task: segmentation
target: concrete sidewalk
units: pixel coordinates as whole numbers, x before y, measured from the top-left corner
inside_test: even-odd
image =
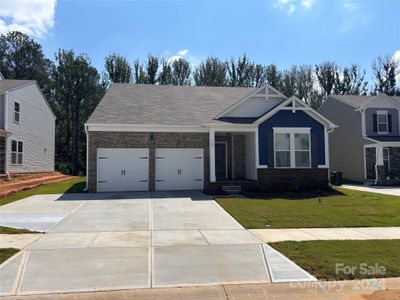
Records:
[[[352,228],[307,228],[285,229],[254,229],[248,230],[261,240],[266,243],[270,242],[291,241],[325,240],[364,240],[387,239],[400,239],[400,227],[356,227]]]
[[[343,188],[355,190],[368,192],[382,194],[396,196],[400,196],[400,187],[384,186],[371,186],[355,185],[345,184],[341,186]]]
[[[126,290],[103,292],[79,293],[56,294],[42,295],[16,296],[5,297],[1,299],[14,300],[48,300],[52,299],[61,300],[106,300],[110,299],[151,300],[161,299],[166,300],[184,299],[197,300],[263,300],[267,299],[276,300],[286,299],[295,300],[314,300],[319,299],[334,300],[375,300],[400,299],[400,278],[389,278],[387,279],[377,279],[342,281],[314,282],[295,284],[271,284],[267,283],[261,284],[245,284],[190,287],[147,289]]]

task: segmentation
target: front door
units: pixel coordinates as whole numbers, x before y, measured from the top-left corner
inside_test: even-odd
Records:
[[[216,180],[226,180],[227,178],[227,144],[225,143],[215,143],[215,164]]]

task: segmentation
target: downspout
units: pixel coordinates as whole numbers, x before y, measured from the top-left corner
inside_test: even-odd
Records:
[[[88,183],[89,177],[88,179],[89,167],[89,140],[88,125],[86,124],[84,124],[85,133],[86,137],[86,187],[84,191],[87,192],[88,190]]]
[[[4,128],[7,133],[8,125],[8,91],[5,92],[4,101]],[[5,173],[7,176],[7,178],[10,178],[10,174],[8,172],[8,158],[7,154],[8,150],[8,137],[10,136],[6,134],[5,141]]]

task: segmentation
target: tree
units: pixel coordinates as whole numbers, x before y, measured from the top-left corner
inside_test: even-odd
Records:
[[[319,85],[325,93],[325,97],[329,96],[332,92],[334,88],[337,76],[338,71],[338,67],[336,63],[334,62],[324,62],[316,66],[316,73]]]
[[[195,69],[194,76],[195,84],[199,86],[225,86],[228,84],[227,77],[227,67],[226,63],[221,61],[216,57],[208,57],[206,60],[201,62],[199,66]]]
[[[265,71],[266,73],[266,79],[267,83],[276,89],[279,89],[281,84],[282,75],[275,64],[271,64],[267,66]]]
[[[149,55],[146,67],[147,77],[147,83],[150,84],[155,84],[157,81],[157,76],[159,61],[158,57],[157,57],[153,55]]]
[[[186,86],[191,84],[190,76],[191,74],[191,69],[189,63],[184,59],[180,58],[171,62],[171,79],[170,81],[172,85],[175,85]]]
[[[372,66],[375,77],[375,92],[381,92],[386,94],[392,96],[396,95],[397,90],[396,83],[396,77],[400,71],[400,67],[399,63],[393,59],[388,55],[382,56],[376,58],[373,63]]]
[[[134,79],[135,83],[140,84],[145,84],[147,83],[147,79],[146,72],[145,72],[143,64],[140,63],[138,59],[137,58],[134,62]]]
[[[160,85],[167,85],[171,84],[172,71],[171,66],[168,62],[167,60],[163,59],[161,63],[161,69],[160,73],[158,77],[158,81]]]
[[[257,87],[259,87],[265,84],[267,80],[267,76],[266,67],[260,64],[255,64],[253,67],[252,82],[252,86]]]
[[[131,82],[132,72],[131,66],[129,64],[128,60],[124,57],[116,53],[112,53],[105,58],[105,68],[109,79],[114,83],[129,83]]]
[[[296,96],[300,99],[304,101],[305,103],[310,104],[311,99],[313,95],[314,88],[314,84],[313,69],[311,65],[300,65],[297,69],[296,77],[295,82],[296,80]]]
[[[51,98],[51,86],[52,82],[51,75],[54,66],[52,62],[44,56],[41,45],[33,40],[27,35],[20,32],[14,31],[4,35],[0,35],[0,68],[1,72],[6,79],[13,79],[36,80],[47,98]]]
[[[252,79],[253,69],[254,65],[249,60],[246,54],[241,57],[240,56],[236,62],[233,57],[228,65],[229,81],[229,85],[233,87],[247,87],[252,86]]]
[[[85,169],[85,148],[86,140],[83,125],[103,95],[106,87],[100,82],[100,77],[96,69],[91,65],[90,61],[86,55],[77,55],[71,50],[59,50],[55,57],[57,65],[53,75],[55,82],[54,86],[55,100],[53,103],[54,110],[57,116],[56,133],[56,153],[57,169],[70,174],[77,175],[82,174]]]
[[[366,95],[368,90],[368,82],[364,80],[366,74],[365,70],[361,70],[357,64],[353,64],[349,67],[345,67],[342,72],[340,77],[338,72],[336,76],[336,81],[334,89],[334,94],[353,95]]]
[[[280,86],[280,90],[284,95],[288,97],[296,95],[297,70],[297,66],[292,66],[290,70],[284,70]]]

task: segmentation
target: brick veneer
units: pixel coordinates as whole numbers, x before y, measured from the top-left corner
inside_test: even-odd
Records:
[[[376,177],[376,171],[375,167],[376,163],[376,149],[373,147],[369,147],[365,149],[366,161],[366,169],[367,179],[375,179]]]
[[[5,159],[6,142],[6,138],[4,137],[0,137],[0,174],[6,173],[5,172],[5,163],[6,163]]]
[[[259,190],[267,192],[272,191],[303,191],[319,189],[325,189],[329,187],[328,178],[328,169],[324,168],[302,169],[286,169],[266,168],[257,170],[258,178],[258,186]]]
[[[204,154],[204,182],[209,182],[209,144],[208,133],[178,133],[158,132],[154,133],[140,132],[107,132],[89,131],[89,162],[88,179],[89,177],[88,188],[89,192],[96,192],[97,170],[97,148],[149,148],[149,190],[154,192],[155,186],[155,148],[203,148]]]

